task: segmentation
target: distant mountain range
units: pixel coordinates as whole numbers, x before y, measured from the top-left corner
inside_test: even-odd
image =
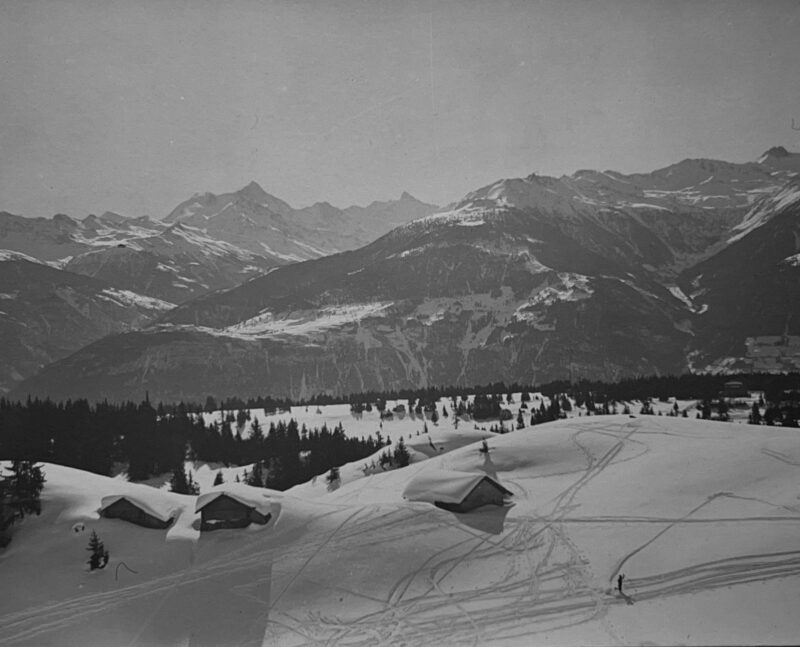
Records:
[[[324,201],[302,209],[294,209],[284,202],[268,194],[256,182],[252,182],[236,193],[217,195],[208,193],[195,196],[179,205],[163,221],[167,223],[180,223],[200,229],[206,234],[272,260],[274,264],[283,264],[316,258],[363,246],[395,227],[416,218],[435,212],[438,207],[420,202],[405,192],[397,201],[375,202],[366,207],[351,207],[341,210]]]
[[[423,203],[404,192],[398,200],[339,210],[325,202],[302,209],[294,209],[279,199],[266,193],[257,183],[252,182],[239,191],[220,195],[208,193],[192,197],[179,205],[161,221],[147,217],[127,218],[110,212],[77,220],[60,213],[52,218],[26,218],[0,211],[0,248],[20,252],[70,271],[102,279],[147,295],[179,303],[213,290],[233,287],[278,266],[361,247],[397,226],[436,211],[438,207]]]
[[[325,204],[297,210],[269,194],[254,182],[233,194],[196,196],[176,207],[162,222],[148,217],[129,218],[110,212],[77,220],[61,213],[51,218],[27,218],[0,211],[0,266],[0,277],[6,297],[0,301],[0,320],[5,350],[0,355],[0,394],[49,363],[59,359],[108,334],[141,327],[159,313],[202,294],[236,286],[283,265],[363,245],[400,224],[437,210],[404,193],[399,199],[340,210]],[[126,297],[115,306],[110,300],[109,290]],[[71,298],[72,293],[82,296],[77,302]]]
[[[141,398],[146,389],[155,400],[204,399],[207,394],[301,396],[440,384],[475,384],[498,380],[528,382],[581,377],[611,380],[624,376],[697,370],[797,370],[800,366],[800,156],[779,147],[768,150],[757,162],[739,164],[703,159],[687,160],[643,175],[584,170],[559,178],[539,176],[501,180],[471,193],[445,210],[399,225],[375,241],[356,249],[283,266],[228,290],[201,295],[166,312],[142,330],[108,336],[51,365],[14,388],[14,396]],[[167,219],[256,254],[256,233],[297,214],[252,184],[236,194],[197,197],[179,206]],[[300,255],[300,232],[314,230],[314,218],[344,223],[357,212],[325,215],[327,207],[316,205],[283,229],[286,247],[270,242],[270,249],[290,259]],[[395,223],[397,203],[368,222]],[[310,234],[302,240],[322,252]]]

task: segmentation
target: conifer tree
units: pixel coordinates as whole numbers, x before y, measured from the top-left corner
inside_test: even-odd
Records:
[[[727,402],[724,398],[720,398],[717,404],[718,415],[720,420],[725,421],[729,420],[729,406]]]
[[[184,470],[182,465],[175,467],[170,483],[170,491],[182,494],[199,494],[199,485],[196,484],[193,479],[191,469],[188,473]]]
[[[30,461],[14,460],[11,465],[10,475],[6,480],[7,495],[9,498],[8,505],[13,512],[15,519],[21,519],[24,515],[34,513],[38,516],[41,512],[41,505],[40,496],[45,480],[41,467]]]
[[[224,479],[221,470],[217,472],[213,484],[215,487],[224,483]]]
[[[395,461],[399,467],[403,467],[408,465],[410,461],[410,455],[406,447],[402,438],[398,442],[394,450],[393,455]]]
[[[107,564],[110,556],[109,551],[104,546],[103,542],[99,540],[99,538],[94,530],[93,530],[90,537],[89,545],[87,549],[91,554],[88,563],[91,571],[104,568]]]
[[[757,425],[761,424],[762,416],[759,407],[758,402],[753,402],[751,412],[749,418],[749,423]]]
[[[189,470],[187,476],[188,494],[195,494],[193,495],[199,494],[199,485],[193,480],[193,476],[191,470]]]
[[[264,485],[263,469],[260,461],[255,463],[252,470],[249,474],[245,481],[246,484],[255,487],[263,487]]]

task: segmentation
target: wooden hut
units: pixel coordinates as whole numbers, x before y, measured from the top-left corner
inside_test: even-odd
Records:
[[[160,506],[154,503],[132,495],[113,495],[102,498],[99,512],[102,517],[121,519],[148,528],[164,529],[170,526],[174,519],[174,511],[166,506]]]
[[[233,492],[228,489],[221,489],[204,494],[198,497],[195,510],[201,514],[201,530],[213,530],[229,528],[242,528],[254,523],[264,525],[272,518],[270,501],[262,497],[244,495],[240,492]]]
[[[429,502],[439,507],[454,512],[464,513],[485,505],[504,505],[506,497],[513,496],[511,492],[486,474],[432,469],[422,471],[410,481],[403,494],[408,500]]]

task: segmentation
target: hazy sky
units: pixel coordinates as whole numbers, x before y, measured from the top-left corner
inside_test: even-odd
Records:
[[[444,204],[499,178],[537,173],[558,175],[584,168],[648,171],[692,156],[748,161],[775,144],[800,151],[800,131],[791,131],[791,118],[800,128],[800,2],[643,2],[365,1],[169,1],[0,0],[0,209],[31,216],[63,212],[78,217],[107,210],[161,217],[194,192],[235,190],[253,180],[297,208],[324,199],[340,207],[396,197],[405,190],[426,201]]]

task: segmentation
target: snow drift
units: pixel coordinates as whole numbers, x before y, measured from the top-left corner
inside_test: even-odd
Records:
[[[25,518],[0,558],[0,575],[14,585],[0,599],[1,639],[8,645],[374,645],[479,645],[691,643],[794,643],[800,631],[796,602],[800,594],[800,509],[797,483],[800,449],[798,430],[655,416],[604,416],[569,419],[488,438],[488,454],[477,441],[418,460],[405,468],[364,475],[358,463],[341,469],[348,477],[338,490],[300,486],[280,496],[281,513],[274,524],[208,533],[196,530],[195,498],[152,489],[152,496],[175,504],[181,512],[169,530],[152,530],[97,516],[102,495],[141,492],[144,487],[47,464],[42,516]],[[514,507],[488,507],[458,515],[403,497],[403,492],[428,469],[490,475],[514,493]],[[86,545],[93,529],[112,554],[105,570],[88,573]],[[628,600],[616,594],[613,583],[624,572]],[[78,521],[86,526],[83,533],[72,531]]]

